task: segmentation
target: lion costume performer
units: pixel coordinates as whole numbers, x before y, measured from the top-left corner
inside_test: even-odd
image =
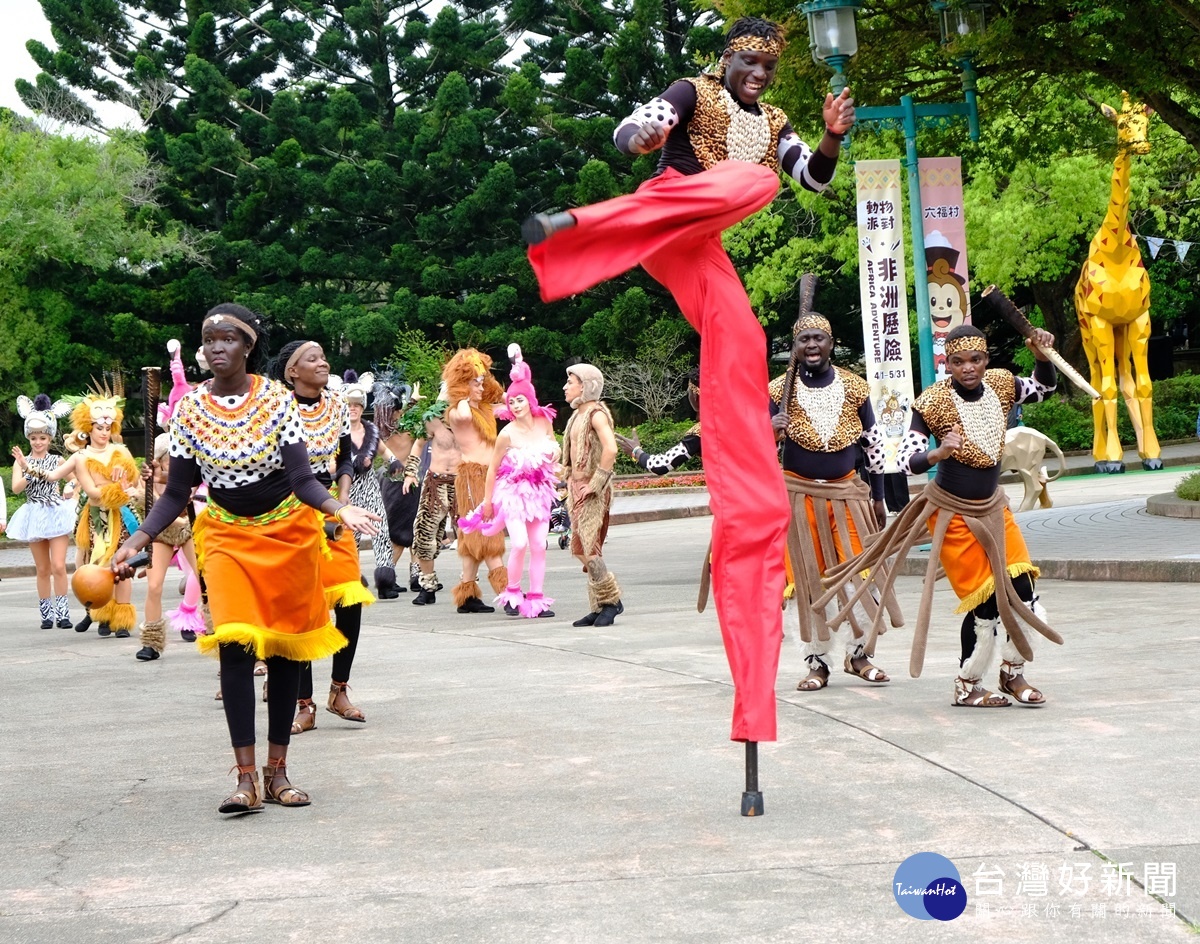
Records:
[[[483,501],[488,467],[497,437],[495,406],[503,402],[504,390],[491,373],[492,359],[474,348],[457,351],[443,370],[442,378],[446,385],[449,403],[444,420],[453,432],[462,456],[455,479],[456,516],[466,516]],[[459,534],[457,549],[462,563],[461,580],[452,593],[459,613],[494,612],[494,608],[484,604],[477,577],[480,564],[487,563],[489,584],[497,595],[507,588],[508,576],[503,560],[505,548],[503,534],[487,535],[477,532]]]

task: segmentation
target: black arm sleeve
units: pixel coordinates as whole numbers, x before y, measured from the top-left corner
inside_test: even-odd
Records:
[[[357,462],[354,470],[356,475],[368,473],[371,469],[379,450],[380,440],[378,430],[374,423],[364,422],[365,435],[362,448],[359,452]]]
[[[672,135],[679,129],[685,129],[683,133],[686,134],[686,128],[694,114],[696,103],[696,90],[693,84],[683,79],[674,83],[659,97],[670,104],[675,109],[680,121],[671,131]],[[639,129],[637,125],[631,122],[619,128],[613,142],[622,153],[632,154],[629,148],[629,142]]]
[[[174,457],[170,460],[167,482],[163,493],[154,504],[149,515],[137,530],[145,533],[152,539],[181,515],[185,509],[190,498],[193,487],[200,484],[199,467],[194,457]]]
[[[300,501],[318,510],[323,510],[323,504],[331,498],[329,491],[321,485],[312,471],[305,442],[285,444],[281,449],[281,453],[292,491]]]
[[[344,475],[352,478],[354,474],[353,459],[353,445],[350,433],[339,436],[338,450],[335,459],[335,467],[334,482],[338,481]]]
[[[1033,373],[1033,377],[1040,383],[1047,387],[1052,388],[1056,387],[1057,383],[1057,371],[1054,364],[1049,361],[1036,360]]]

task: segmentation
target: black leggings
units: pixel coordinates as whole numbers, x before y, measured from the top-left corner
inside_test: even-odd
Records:
[[[334,610],[336,627],[347,640],[347,645],[332,656],[331,679],[341,683],[348,683],[355,655],[361,627],[362,604],[357,604],[347,607],[339,607]],[[314,686],[311,662],[301,663],[298,699],[312,699]]]
[[[994,592],[982,603],[964,616],[961,628],[962,663],[966,662],[974,650],[976,643],[976,634],[975,619],[994,620],[999,617],[999,609]],[[1024,573],[1010,579],[1020,599],[1028,604],[1034,599],[1034,582],[1030,573]]]
[[[256,691],[254,671],[255,654],[240,643],[224,643],[219,646],[222,699],[233,748],[253,746],[255,742],[255,717]],[[265,660],[268,667],[268,742],[283,746],[289,745],[299,681],[301,663],[278,656],[273,656]]]

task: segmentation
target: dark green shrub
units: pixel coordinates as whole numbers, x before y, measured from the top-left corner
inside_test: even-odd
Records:
[[[1200,501],[1200,472],[1193,472],[1181,479],[1175,488],[1175,493],[1178,498],[1191,501]]]
[[[1054,439],[1063,450],[1091,450],[1093,439],[1092,401],[1078,394],[1069,398],[1057,393],[1043,403],[1024,405],[1022,422]],[[1195,438],[1197,413],[1200,408],[1200,375],[1190,374],[1153,382],[1154,424],[1156,435],[1162,441]],[[1123,446],[1134,447],[1136,440],[1123,397],[1118,397],[1118,432]]]

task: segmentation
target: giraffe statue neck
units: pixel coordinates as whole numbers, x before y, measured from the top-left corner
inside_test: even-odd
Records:
[[[1130,196],[1129,192],[1131,160],[1129,153],[1120,149],[1114,161],[1109,204],[1101,229],[1101,233],[1112,233],[1116,238],[1116,242],[1111,248],[1121,245],[1128,236],[1128,215]]]

